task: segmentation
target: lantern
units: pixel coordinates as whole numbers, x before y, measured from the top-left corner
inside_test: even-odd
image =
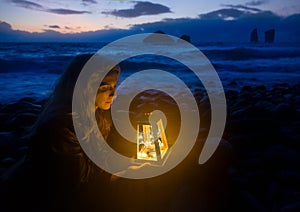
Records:
[[[162,162],[166,157],[168,149],[168,145],[164,127],[163,124],[162,119],[160,119],[156,122],[150,123],[148,120],[139,122],[137,126],[137,159],[140,160],[153,161]]]

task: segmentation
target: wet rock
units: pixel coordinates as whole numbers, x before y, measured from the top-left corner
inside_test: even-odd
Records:
[[[277,132],[279,131],[279,127],[278,123],[268,118],[240,118],[242,119],[230,120],[228,121],[226,126],[229,131],[234,135],[249,135],[254,134],[252,135],[259,134],[266,135],[270,136],[276,134],[276,130]]]
[[[9,156],[13,155],[16,151],[16,149],[18,146],[18,136],[15,134],[11,132],[0,132],[0,155],[3,156]]]
[[[273,143],[277,143],[280,141],[276,140],[276,135],[271,137],[271,136],[264,134],[243,134],[241,135],[235,135],[230,138],[229,137],[229,142],[233,145],[235,152],[237,155],[239,159],[249,159],[249,157],[252,157],[253,152],[256,151],[264,151],[264,149],[268,148]]]
[[[10,114],[19,113],[29,112],[39,114],[42,108],[42,106],[41,105],[33,102],[30,102],[21,100],[17,102],[12,104],[8,104],[2,107],[0,112],[2,113],[6,113]]]
[[[38,117],[39,116],[33,113],[20,113],[13,117],[7,122],[7,127],[8,125],[9,129],[20,131],[25,130],[23,129],[28,128],[30,127],[34,124]]]
[[[251,106],[252,101],[251,100],[250,102],[248,98],[250,98],[250,93],[249,95],[247,94],[242,94],[242,96],[240,96],[240,98],[235,102],[234,107],[236,109],[245,109],[250,106]]]
[[[289,104],[290,103],[281,103],[275,107],[274,112],[275,117],[281,119],[281,120],[285,120],[290,121],[295,120],[295,118],[297,114],[297,112],[294,106]]]
[[[204,97],[204,93],[203,90],[197,88],[197,90],[196,88],[193,94],[196,99],[197,102],[202,101],[200,100]]]
[[[269,170],[281,170],[287,169],[297,171],[298,167],[294,165],[296,164],[300,164],[300,155],[298,151],[290,148],[282,144],[278,144],[271,146],[267,149],[265,151],[262,162],[263,162],[264,167],[268,169]]]
[[[208,110],[209,108],[210,110],[210,102],[208,97],[206,96],[204,96],[199,103],[199,107],[200,113],[202,113]]]
[[[37,101],[33,98],[29,97],[25,97],[21,99],[17,102],[29,102],[34,103]]]
[[[250,86],[243,86],[241,90],[241,93],[250,92],[252,91],[252,87]]]
[[[275,83],[273,87],[280,87],[284,88],[289,87],[289,84],[287,83]]]
[[[262,203],[251,193],[249,191],[243,190],[244,191],[240,191],[240,201],[237,201],[236,203],[239,207],[240,211],[248,211],[265,212],[266,210]]]
[[[271,112],[275,106],[274,104],[268,101],[262,100],[258,102],[253,106],[255,107],[262,112]]]
[[[285,206],[280,209],[280,212],[296,212],[300,211],[300,201],[296,201],[298,202],[294,202]]]
[[[295,95],[300,95],[300,84],[297,84],[291,87],[292,94],[293,93]]]
[[[298,172],[294,170],[280,170],[280,171],[276,173],[276,179],[284,185],[289,185],[293,186],[293,188],[298,190],[300,187],[298,184],[299,181],[300,183],[300,174],[298,170]]]
[[[7,157],[1,160],[1,167],[6,167],[7,168],[13,165],[16,161],[14,158],[10,157]]]
[[[1,131],[5,131],[8,130],[7,126],[7,122],[10,118],[10,114],[6,113],[0,113],[0,121],[1,119],[0,125],[0,129]]]
[[[28,146],[22,146],[17,149],[17,154],[19,158],[23,157],[28,151]]]
[[[232,81],[227,85],[232,86],[237,86],[238,85],[236,81]]]
[[[226,99],[227,97],[230,101],[238,99],[239,95],[239,92],[234,90],[228,90],[226,93]]]
[[[240,190],[241,189],[248,189],[249,185],[249,179],[244,177],[238,176],[233,176],[231,179],[232,184],[236,187],[235,188]]]
[[[274,105],[268,103],[264,101],[258,101],[258,102],[246,108],[244,111],[243,117],[246,117],[251,119],[255,118],[260,119],[260,117],[269,118],[270,118],[273,108],[270,108]]]
[[[266,86],[262,85],[254,87],[254,91],[266,91],[267,90]]]
[[[232,162],[233,158],[233,148],[231,143],[226,140],[222,138],[221,137],[220,141],[219,145],[218,145],[216,150],[213,155],[209,158],[207,162],[205,162],[202,166],[208,169],[208,170],[212,170],[212,173],[215,173],[215,176],[217,176],[221,174],[225,176],[227,172],[226,170],[227,170]],[[205,143],[205,145],[209,147],[209,143]],[[200,154],[195,154],[198,155]]]

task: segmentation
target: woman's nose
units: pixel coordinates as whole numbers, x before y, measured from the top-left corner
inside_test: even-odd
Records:
[[[110,91],[110,92],[109,96],[114,97],[116,94],[116,88],[112,88]]]

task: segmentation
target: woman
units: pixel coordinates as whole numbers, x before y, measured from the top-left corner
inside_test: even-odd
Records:
[[[31,179],[34,183],[34,187],[30,188],[30,192],[34,191],[35,195],[28,199],[34,203],[30,207],[31,211],[136,211],[198,211],[199,193],[201,193],[202,205],[209,204],[204,211],[214,211],[207,208],[217,205],[207,197],[211,188],[211,184],[219,185],[215,182],[220,182],[221,176],[217,174],[211,175],[207,173],[209,180],[203,180],[203,173],[208,172],[207,168],[200,170],[197,161],[201,148],[197,148],[180,164],[175,168],[167,173],[153,178],[136,180],[113,176],[97,167],[87,156],[80,145],[74,129],[73,118],[81,115],[77,111],[72,109],[72,104],[74,89],[79,75],[88,62],[92,55],[80,55],[75,58],[63,74],[56,86],[54,91],[35,125],[31,134],[32,143],[30,154],[33,166],[33,173]],[[82,104],[83,108],[88,108],[86,122],[81,127],[86,134],[81,139],[88,142],[95,138],[95,130],[99,130],[106,141],[115,149],[128,157],[132,155],[127,149],[135,150],[136,146],[129,148],[119,141],[117,133],[112,132],[113,128],[110,111],[110,107],[113,101],[120,71],[120,67],[113,67],[100,83],[98,74],[97,70],[87,78],[88,85],[83,85],[83,89],[79,91],[78,104]],[[95,87],[99,87],[94,101],[88,101],[87,97],[92,94]],[[132,172],[143,167],[133,166],[124,171]],[[106,70],[105,65],[100,62],[95,68]],[[212,192],[211,199],[215,200],[215,192]],[[217,176],[216,179],[210,180],[211,176]],[[96,126],[91,120],[96,119]],[[214,186],[218,192],[218,186]]]
[[[32,134],[31,158],[33,162],[34,169],[34,180],[36,187],[36,193],[40,196],[46,193],[46,198],[41,198],[40,205],[43,209],[56,210],[78,211],[83,210],[105,210],[109,205],[109,194],[108,186],[111,175],[98,168],[87,156],[82,149],[75,133],[72,118],[74,114],[72,111],[72,98],[75,85],[79,75],[84,66],[92,55],[78,55],[71,63],[61,77],[55,88],[53,93],[34,127]],[[88,88],[79,94],[84,98],[90,93],[94,83],[100,84],[93,107],[87,107],[95,111],[96,118],[98,126],[96,126],[106,140],[108,140],[112,124],[110,113],[110,107],[115,97],[116,86],[120,72],[119,67],[114,67],[103,79],[101,83],[94,80],[98,77],[91,76],[91,80],[87,81],[92,85],[85,86]],[[95,129],[95,126],[82,126],[93,129],[86,129],[86,132],[90,132]],[[87,104],[87,100],[83,98],[82,104]],[[89,140],[89,134],[85,138]],[[92,74],[100,74],[96,72]]]

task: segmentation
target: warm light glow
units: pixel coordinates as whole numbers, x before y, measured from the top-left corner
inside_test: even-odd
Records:
[[[164,129],[162,120],[160,119],[156,124],[156,126],[154,126],[149,123],[143,122],[137,125],[137,159],[147,160],[154,161],[158,161],[164,158],[168,150],[168,145],[167,140]]]

